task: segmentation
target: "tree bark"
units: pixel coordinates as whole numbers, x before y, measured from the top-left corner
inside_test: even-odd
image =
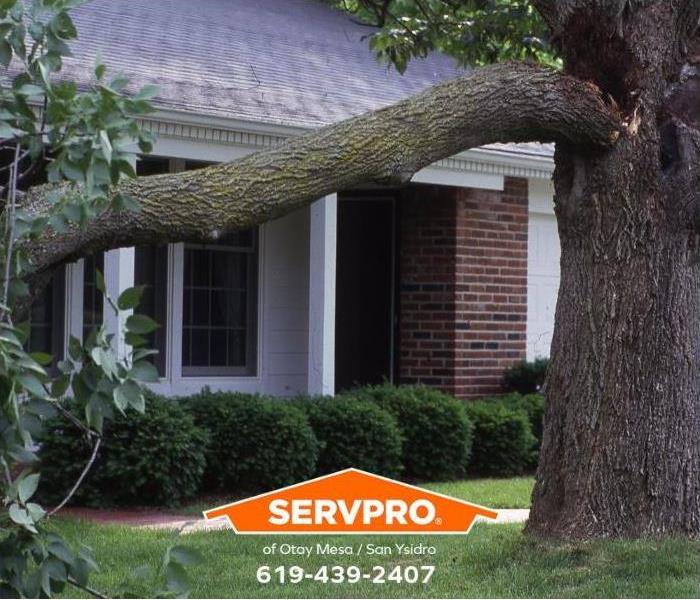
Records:
[[[134,244],[214,239],[224,232],[249,227],[288,213],[326,194],[372,181],[407,181],[419,169],[465,149],[494,142],[559,141],[588,145],[610,145],[618,136],[621,123],[615,106],[593,85],[539,66],[513,64],[490,66],[439,85],[406,101],[296,138],[279,147],[234,162],[185,173],[142,178],[122,184],[120,190],[134,195],[142,205],[139,213],[106,211],[82,230],[75,228],[61,235],[49,231],[30,247],[38,277],[59,265],[93,252]],[[49,187],[31,189],[26,203],[31,213],[47,211],[46,194]]]
[[[641,2],[621,19],[599,13],[579,14],[592,28],[585,32],[578,23],[570,23],[564,49],[569,73],[586,74],[613,95],[630,123],[616,145],[607,151],[584,152],[565,143],[558,146],[555,161],[556,212],[561,243],[561,278],[550,364],[545,390],[547,402],[543,443],[527,532],[534,536],[572,539],[700,534],[700,260],[697,221],[700,157],[700,80],[692,56],[693,43],[679,25],[680,2]],[[598,45],[599,64],[581,53],[582,36]],[[615,64],[614,81],[608,70]]]

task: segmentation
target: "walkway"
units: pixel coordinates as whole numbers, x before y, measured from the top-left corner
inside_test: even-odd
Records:
[[[111,524],[131,526],[150,529],[157,529],[180,530],[180,535],[206,531],[213,531],[229,529],[228,519],[222,518],[211,521],[190,516],[159,511],[129,510],[115,510],[80,508],[64,508],[60,513],[60,516],[83,519],[102,524]],[[498,513],[497,521],[483,521],[490,524],[523,523],[528,519],[529,509],[496,509]]]

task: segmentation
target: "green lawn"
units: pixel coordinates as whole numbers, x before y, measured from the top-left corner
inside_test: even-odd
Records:
[[[636,542],[612,541],[570,545],[535,544],[523,537],[520,525],[482,525],[476,526],[469,536],[352,536],[340,537],[304,536],[238,536],[228,531],[192,534],[177,540],[198,549],[205,558],[205,563],[191,568],[192,597],[585,597],[696,597],[700,595],[700,543],[681,539]],[[109,594],[118,595],[122,583],[128,581],[133,568],[145,564],[155,567],[161,559],[164,549],[175,537],[172,533],[92,524],[71,520],[58,520],[56,525],[69,540],[92,546],[103,570],[91,580],[93,586]],[[325,584],[309,581],[298,584],[259,584],[255,577],[260,565],[300,565],[312,571],[324,563],[331,565],[357,565],[367,571],[374,565],[436,565],[436,571],[430,584],[374,584],[364,581],[357,584]],[[438,553],[432,557],[375,557],[365,556],[300,558],[296,557],[264,556],[262,548],[272,542],[315,546],[317,542],[356,546],[370,542],[391,546],[403,542],[432,544]],[[67,595],[74,595],[76,590],[67,590]]]
[[[529,477],[514,477],[505,479],[477,479],[452,482],[423,484],[425,488],[491,508],[528,508],[535,478]],[[215,507],[238,499],[239,498],[217,496],[210,498],[197,500],[177,511],[183,514],[200,516],[203,510]]]

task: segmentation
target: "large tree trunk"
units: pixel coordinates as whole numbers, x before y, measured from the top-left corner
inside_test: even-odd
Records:
[[[700,259],[696,226],[698,183],[698,116],[697,72],[688,64],[681,77],[684,50],[676,2],[648,2],[644,7],[615,19],[613,14],[579,11],[573,18],[595,20],[595,31],[571,23],[564,43],[578,48],[567,55],[567,70],[597,82],[614,97],[630,118],[630,127],[610,151],[584,152],[567,144],[558,146],[556,158],[556,207],[561,245],[561,278],[549,372],[545,388],[547,403],[544,438],[527,532],[540,537],[580,538],[674,534],[700,535]],[[585,41],[599,50],[580,54]]]

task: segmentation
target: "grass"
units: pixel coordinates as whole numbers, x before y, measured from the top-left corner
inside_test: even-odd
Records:
[[[442,483],[432,483],[423,485],[425,488],[491,508],[528,508],[534,482],[533,477],[515,477],[504,479],[479,479]],[[198,500],[185,506],[177,511],[183,514],[195,516],[201,516],[202,511],[239,499],[230,497],[216,496]]]
[[[198,549],[204,557],[204,563],[189,569],[193,584],[191,597],[309,598],[338,597],[564,597],[697,597],[700,593],[700,543],[682,539],[651,541],[605,541],[581,544],[555,545],[536,543],[523,537],[520,525],[477,525],[469,536],[358,536],[336,537],[302,536],[238,536],[228,531],[201,533],[176,538],[173,533],[94,524],[60,518],[55,525],[70,541],[86,543],[94,549],[102,571],[91,579],[91,585],[109,594],[119,595],[123,583],[129,581],[134,567],[144,564],[156,568],[168,544],[176,541]],[[320,565],[357,565],[367,571],[374,565],[436,565],[436,570],[430,584],[374,584],[364,581],[357,584],[324,584],[312,581],[286,585],[257,583],[256,576],[257,567],[265,564],[273,566],[296,564],[315,571]],[[318,542],[357,547],[368,542],[390,546],[399,543],[429,544],[436,548],[436,555],[428,557],[396,556],[293,557],[263,555],[263,548],[273,542],[315,546]]]

